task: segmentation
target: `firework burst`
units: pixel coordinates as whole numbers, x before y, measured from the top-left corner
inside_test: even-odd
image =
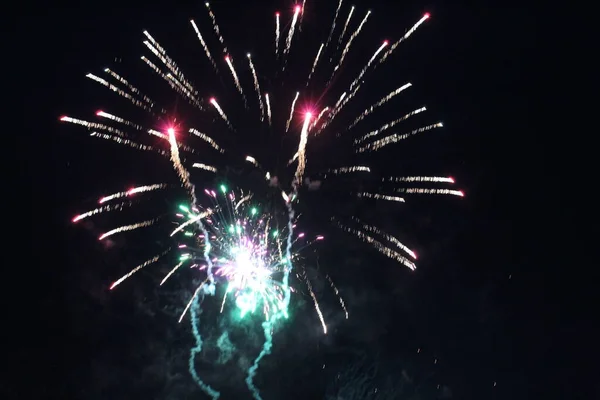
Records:
[[[148,52],[139,63],[177,94],[186,106],[182,122],[165,110],[166,106],[136,86],[111,68],[105,68],[102,76],[89,72],[86,77],[92,82],[110,90],[124,103],[114,110],[96,112],[94,122],[75,116],[62,116],[60,121],[86,128],[92,137],[111,141],[134,149],[153,152],[170,160],[179,182],[157,182],[102,196],[99,205],[74,217],[73,222],[131,208],[133,196],[162,196],[183,191],[188,199],[174,214],[172,221],[177,225],[170,235],[177,242],[167,249],[158,249],[146,260],[112,283],[111,290],[140,270],[160,261],[168,252],[177,251],[178,261],[160,283],[164,284],[182,267],[194,267],[203,279],[186,306],[181,318],[190,310],[196,346],[192,351],[189,370],[203,390],[214,398],[220,397],[217,392],[199,379],[194,368],[194,358],[202,348],[196,311],[199,297],[220,294],[220,312],[224,311],[229,298],[241,317],[260,313],[266,344],[248,372],[247,384],[256,399],[261,398],[253,382],[260,360],[270,352],[273,324],[287,316],[291,293],[290,276],[298,276],[309,292],[324,332],[327,327],[311,284],[300,266],[294,265],[301,247],[323,239],[321,235],[296,234],[296,204],[299,198],[317,196],[322,182],[335,186],[341,175],[352,175],[355,186],[347,190],[347,198],[368,198],[374,201],[406,203],[405,196],[432,195],[464,196],[462,191],[436,186],[416,187],[420,185],[453,185],[452,177],[420,176],[376,176],[371,157],[358,165],[338,164],[333,158],[325,170],[310,170],[308,149],[326,136],[336,141],[340,136],[350,138],[347,152],[359,157],[382,150],[411,137],[444,126],[440,121],[430,121],[415,129],[395,131],[427,109],[421,106],[404,112],[374,130],[359,129],[365,120],[413,86],[406,82],[396,82],[375,100],[361,97],[361,90],[376,68],[392,59],[400,44],[409,38],[430,16],[426,13],[394,41],[360,43],[361,34],[374,19],[372,12],[352,7],[345,10],[340,0],[335,11],[328,37],[314,43],[305,43],[307,70],[293,71],[305,81],[286,79],[295,65],[290,62],[308,22],[304,15],[305,2],[284,13],[275,13],[275,38],[264,45],[270,55],[266,58],[245,52],[237,55],[232,46],[228,48],[214,10],[206,3],[207,17],[204,22],[189,21],[190,41],[197,44],[199,50],[189,57],[203,56],[211,71],[230,83],[222,103],[211,93],[207,93],[178,65],[159,41],[147,31],[143,31],[143,43]],[[414,270],[417,255],[397,238],[366,221],[332,215],[327,222],[371,245],[382,254]],[[236,191],[219,184],[229,167],[241,165],[259,171],[263,186],[276,196],[285,214],[285,222],[275,216],[262,198],[240,188],[247,179],[235,183]],[[347,55],[360,46],[370,54],[346,87],[336,87],[337,77],[346,69]],[[100,234],[99,240],[136,230],[148,229],[169,219],[162,215],[119,226]],[[238,153],[237,139],[256,140],[258,148],[268,148],[266,157]],[[349,117],[340,116],[349,102],[364,103],[364,110]],[[382,184],[369,192],[360,184],[363,176]],[[197,181],[211,181],[217,183],[217,190],[198,190]],[[287,154],[279,143],[291,138],[294,143]],[[309,93],[320,93],[319,105],[311,103]],[[134,109],[141,110],[150,122],[142,123]],[[274,79],[265,79],[265,70],[274,70]],[[341,295],[331,278],[326,275],[333,291]],[[340,303],[348,319],[348,312],[341,296]],[[289,160],[283,167],[274,160]],[[343,146],[340,141],[333,145],[336,150]],[[287,25],[280,22],[289,17]]]

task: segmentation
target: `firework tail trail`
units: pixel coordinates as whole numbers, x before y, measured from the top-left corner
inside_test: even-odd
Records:
[[[315,58],[312,68],[308,76],[306,86],[308,87],[309,84],[312,76],[313,75],[315,70],[322,51],[324,47],[324,45],[322,42]]]
[[[280,13],[276,11],[275,18],[276,16],[276,21],[275,40],[275,52],[277,59],[279,55],[279,51],[280,31]]]
[[[223,47],[223,53],[225,54],[227,53],[227,49],[225,45],[224,40],[220,32],[220,30],[218,24],[217,24],[215,15],[212,11],[210,7],[209,2],[206,2],[205,5],[208,11],[210,17],[212,21],[214,30],[219,40]]]
[[[122,89],[110,83],[104,79],[97,76],[91,73],[87,73],[86,77],[102,85],[115,92],[122,97],[126,98],[133,104],[150,112],[151,108],[145,103],[137,99],[130,94],[126,92]]]
[[[350,12],[344,25],[338,41],[338,44],[336,50],[340,48],[339,47],[346,32],[347,28],[349,24],[355,8],[355,6],[351,6]]]
[[[331,40],[333,33],[335,29],[336,23],[339,13],[341,7],[343,2],[343,0],[339,0],[338,6],[337,6],[332,24],[328,38],[325,45],[326,48],[329,44]]]
[[[433,129],[443,127],[443,123],[439,122],[439,123],[432,124],[419,128],[407,133],[403,134],[397,134],[395,133],[383,138],[357,148],[355,153],[361,153],[369,151],[376,151],[386,146],[408,138],[408,137]]]
[[[253,79],[255,89],[257,94],[261,115],[260,117],[261,123],[264,119],[264,114],[265,112],[263,103],[261,93],[258,77],[250,54],[248,52],[247,56]]]
[[[271,108],[270,104],[269,95],[268,93],[265,93],[265,100],[267,108],[267,114],[269,126],[273,125],[272,124],[271,113]]]
[[[298,20],[298,16],[300,12],[300,6],[296,6],[291,24],[286,41],[286,44],[283,52],[284,56],[288,55],[291,47],[293,36],[295,32],[295,28]]]
[[[298,99],[300,92],[296,92],[296,94],[294,98],[291,106],[290,113],[289,117],[286,123],[286,128],[285,132],[287,133],[289,130],[290,125],[293,118],[295,107],[296,102]]]
[[[211,54],[209,49],[200,32],[197,26],[194,21],[195,20],[190,20],[191,23],[198,37],[204,50],[216,73],[218,74],[218,69],[216,63]]]
[[[334,69],[330,78],[326,86],[329,86],[335,74],[339,69],[344,61],[346,56],[349,51],[354,39],[358,36],[371,13],[371,11],[369,10],[354,33],[350,37],[343,50],[338,63]]]
[[[226,123],[229,128],[233,130],[233,127],[230,122],[227,116],[222,109],[218,103],[215,98],[211,98],[210,101],[210,102],[214,107],[217,111],[221,117]]]
[[[235,85],[237,89],[243,98],[244,104],[246,109],[248,108],[247,101],[241,85],[238,76],[234,67],[233,62],[230,56],[228,54],[226,57],[225,55],[225,60],[229,68],[234,80]]]
[[[356,85],[358,85],[366,72],[372,64],[377,57],[389,43],[386,39],[382,44],[376,51],[373,55],[369,60],[365,66],[361,71],[358,76],[352,83],[349,91],[352,92]]]
[[[387,95],[371,106],[363,111],[350,125],[348,129],[352,128],[367,116],[373,112],[377,108],[384,104],[403,91],[413,85],[411,83],[407,83],[391,92]]]

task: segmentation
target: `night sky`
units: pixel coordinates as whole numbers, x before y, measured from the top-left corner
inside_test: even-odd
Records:
[[[331,331],[324,336],[309,297],[301,296],[293,308],[294,318],[276,335],[273,353],[264,362],[255,381],[266,399],[324,399],[336,389],[336,377],[353,366],[376,367],[375,386],[404,385],[391,399],[530,399],[550,393],[558,398],[581,398],[592,387],[572,365],[583,344],[561,351],[555,343],[574,341],[574,331],[592,324],[566,308],[564,289],[555,291],[562,267],[554,265],[548,209],[558,210],[558,219],[567,214],[558,197],[547,203],[541,193],[551,174],[533,119],[532,81],[539,39],[528,10],[437,2],[356,1],[355,25],[370,7],[374,12],[349,55],[342,76],[353,78],[382,39],[395,40],[427,11],[433,15],[370,80],[350,116],[407,81],[415,85],[398,102],[399,111],[387,107],[363,128],[376,127],[425,103],[429,109],[425,121],[444,121],[444,129],[431,131],[369,159],[390,175],[438,175],[454,177],[466,197],[413,197],[399,208],[345,198],[334,190],[305,205],[306,229],[328,235],[327,245],[316,256],[311,248],[307,261]],[[203,2],[166,2],[162,5],[140,6],[114,0],[25,12],[20,57],[30,77],[20,90],[27,110],[19,146],[26,155],[16,162],[26,178],[18,188],[31,203],[29,227],[22,229],[32,246],[9,264],[30,263],[10,285],[15,292],[8,305],[21,328],[8,348],[10,375],[0,378],[1,399],[205,399],[187,372],[187,359],[192,340],[188,320],[178,325],[177,318],[193,288],[185,273],[164,289],[156,285],[169,266],[154,266],[109,293],[109,284],[169,241],[151,233],[138,235],[144,246],[119,238],[111,247],[98,244],[97,233],[122,222],[120,215],[110,215],[76,228],[69,219],[90,207],[99,196],[139,182],[178,181],[165,160],[87,137],[85,130],[57,122],[63,114],[92,119],[98,108],[126,115],[113,101],[116,97],[84,78],[87,71],[99,74],[106,65],[119,69],[142,89],[155,87],[165,109],[192,127],[196,117],[140,61],[144,28],[158,39],[204,96],[216,95],[235,123],[241,103],[224,64]],[[290,20],[292,1],[241,2],[220,0],[211,3],[253,110],[256,100],[245,66],[245,51],[270,60],[273,47],[273,12],[281,10],[283,26]],[[363,216],[409,243],[420,256],[415,273],[379,255],[376,251],[318,219],[330,212]],[[308,1],[302,31],[292,46],[286,83],[302,88],[320,41],[326,39],[337,1]],[[247,151],[277,170],[286,161],[275,155],[282,148],[289,152],[297,138],[279,143],[278,132],[253,141],[251,129],[228,144],[242,152]],[[226,399],[250,399],[238,366],[200,366]],[[330,160],[349,160],[346,149],[314,146],[310,168],[328,167]],[[219,64],[220,78],[216,78],[188,22],[191,17],[197,22]],[[346,321],[324,275],[331,275],[347,305],[351,317]],[[157,196],[156,207],[173,207],[177,199]],[[313,87],[310,100],[336,101]],[[349,5],[345,1],[337,25],[345,23]],[[287,111],[295,89],[286,89],[289,97],[281,101]],[[574,379],[582,379],[579,385],[548,387]],[[282,127],[288,112],[281,112],[277,121]],[[349,84],[341,78],[336,93]],[[245,349],[254,356],[254,342]]]

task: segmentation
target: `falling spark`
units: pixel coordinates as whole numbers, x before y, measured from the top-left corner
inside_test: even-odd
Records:
[[[361,221],[358,218],[354,217],[352,219],[358,223],[361,224],[364,230],[377,234],[384,237],[387,240],[391,242],[411,256],[415,261],[417,258],[416,253],[409,248],[401,242],[395,237],[384,232],[380,229],[374,226],[366,224]]]
[[[291,122],[293,118],[296,101],[297,101],[299,96],[299,92],[296,92],[296,94],[294,98],[292,103],[289,117],[286,123],[286,134],[289,130],[289,129]]]
[[[191,166],[195,168],[199,168],[208,171],[217,173],[217,168],[213,166],[208,165],[201,163],[195,163]]]
[[[300,12],[300,6],[296,6],[291,24],[286,41],[286,45],[284,49],[284,56],[288,54],[290,50],[293,36],[294,34],[295,28],[298,18],[298,16]]]
[[[247,55],[248,61],[249,59],[249,64],[253,78],[254,86],[258,98],[260,109],[260,117],[261,123],[264,119],[264,107],[262,99],[260,87],[256,71],[250,54],[249,52]]]
[[[200,32],[194,20],[190,20],[191,23],[199,39],[204,50],[206,55],[211,63],[216,72],[218,73],[218,69],[216,63],[211,54],[209,49]]]
[[[190,175],[183,165],[182,165],[176,140],[175,136],[175,132],[173,128],[169,128],[168,131],[171,154],[171,160],[184,188],[188,191],[193,204],[197,203],[195,192],[195,186],[191,183],[190,179]]]
[[[150,107],[142,101],[135,98],[130,94],[120,88],[97,76],[91,73],[87,73],[86,77],[108,88],[119,95],[129,100],[133,104],[148,111],[151,111]]]
[[[247,104],[246,99],[237,74],[233,65],[233,64],[232,60],[230,56],[225,56],[225,60],[230,70],[234,80],[235,85],[238,90],[242,96],[244,101],[245,106],[247,109]]]
[[[250,163],[257,167],[259,167],[259,165],[255,158],[251,156],[246,156],[245,160]]]
[[[372,64],[377,57],[389,43],[386,39],[381,45],[375,52],[361,71],[358,76],[352,83],[349,90],[351,93],[355,88],[355,87],[361,83],[362,83],[362,79],[366,72]]]
[[[207,135],[193,128],[189,128],[189,132],[205,141],[210,144],[213,148],[221,153],[224,153],[224,151],[221,147],[217,145],[215,141]]]
[[[210,102],[215,108],[221,117],[227,124],[231,129],[231,125],[226,115],[217,102],[215,98],[211,98],[210,101]]]
[[[380,200],[392,201],[397,202],[406,202],[403,198],[395,196],[384,195],[375,193],[362,192],[357,194],[358,197],[363,197],[375,199]]]
[[[140,270],[145,267],[154,263],[158,261],[158,260],[169,252],[170,252],[171,248],[169,248],[161,254],[158,255],[146,261],[133,269],[128,273],[120,278],[116,281],[111,284],[110,289],[111,290]]]
[[[318,51],[314,61],[313,64],[312,68],[307,79],[306,87],[307,85],[307,88],[309,84],[312,76],[313,75],[315,70],[322,51],[324,47],[324,43],[321,43],[321,44]]]
[[[451,183],[455,183],[454,179],[451,177],[424,176],[407,176],[405,177],[396,177],[382,178],[382,181],[395,182],[436,182]]]
[[[347,319],[349,318],[349,314],[345,305],[344,301],[339,292],[339,291],[332,280],[329,275],[326,275],[326,277],[330,283],[330,285],[338,297],[341,306],[344,311],[345,314],[345,318]]]
[[[346,226],[338,222],[337,224],[339,227],[341,229],[356,236],[367,243],[371,245],[377,250],[386,256],[406,266],[412,270],[416,270],[416,265],[411,261],[399,253],[391,249],[383,244],[372,237],[359,230],[352,228]]]
[[[372,11],[369,10],[354,33],[350,37],[348,40],[338,63],[334,69],[328,83],[328,86],[334,75],[338,70],[341,66],[354,40],[358,35],[361,31],[368,18]]]
[[[145,221],[134,224],[119,227],[102,234],[99,238],[99,240],[102,240],[113,235],[118,233],[130,231],[145,227],[151,226],[155,223],[157,219],[153,219],[151,220]]]
[[[275,40],[275,53],[277,57],[279,53],[280,28],[280,19],[279,21],[280,13],[278,12],[277,11],[275,15],[276,21]]]
[[[206,2],[205,5],[212,21],[214,30],[220,42],[223,46],[223,53],[227,53],[227,49],[225,46],[224,40],[220,32],[220,30],[218,24],[217,24],[215,15],[212,11],[208,2]]]
[[[458,190],[442,189],[436,189],[414,188],[404,188],[400,189],[397,189],[398,192],[410,194],[422,194],[445,195],[453,195],[461,197],[464,197],[464,193]]]
[[[433,124],[416,129],[408,133],[400,135],[398,134],[393,134],[384,138],[378,140],[361,147],[357,148],[356,152],[359,153],[370,151],[376,151],[390,144],[396,143],[409,137],[422,132],[441,127],[444,125],[440,122],[440,123]]]
[[[126,207],[131,206],[132,202],[124,202],[116,204],[111,204],[100,207],[83,213],[76,216],[72,219],[72,222],[75,223],[92,216],[95,215],[110,211],[118,210],[119,211]]]
[[[96,116],[109,119],[111,120],[125,125],[130,126],[138,130],[142,130],[142,126],[133,123],[133,122],[126,120],[125,119],[112,114],[110,114],[100,110],[96,112]]]
[[[328,174],[338,175],[342,174],[358,172],[371,172],[370,168],[366,166],[352,166],[350,167],[344,167],[333,169],[331,169],[327,171],[325,176]]]
[[[397,41],[387,50],[380,60],[379,64],[381,64],[387,60],[387,59],[402,42],[407,39],[416,31],[419,26],[423,23],[431,16],[427,13],[416,23]]]
[[[404,121],[412,116],[422,112],[426,111],[426,107],[422,107],[415,110],[395,120],[385,124],[378,129],[370,132],[360,138],[355,140],[355,144],[361,143],[372,137],[377,135],[384,131],[389,129],[401,122]]]
[[[309,292],[313,300],[314,306],[317,313],[323,329],[323,333],[327,335],[327,327],[322,313],[320,309],[318,301],[314,292],[311,284],[307,277],[305,281],[306,281]]]
[[[411,82],[404,85],[396,89],[362,112],[350,125],[348,129],[352,128],[370,114],[377,108],[384,104],[403,91],[408,88],[412,86]]]
[[[270,105],[269,94],[267,93],[265,93],[265,99],[267,107],[267,114],[269,125],[270,127],[272,123],[271,120],[271,109]]]
[[[308,129],[312,115],[310,112],[306,112],[305,119],[302,129],[297,154],[298,152],[298,164],[295,176],[296,183],[300,183],[302,180],[302,176],[304,172],[306,164],[306,160],[305,151],[307,142],[308,134]]]
[[[99,129],[105,131],[122,138],[127,138],[128,136],[126,133],[118,129],[109,126],[104,124],[92,122],[66,116],[60,117],[60,121],[83,126],[90,130],[95,129]]]
[[[338,48],[342,41],[343,37],[344,36],[350,21],[355,8],[354,6],[351,6],[350,12],[344,25],[338,41]]]
[[[207,209],[207,210],[189,219],[182,224],[177,227],[176,229],[171,232],[170,237],[174,236],[177,233],[188,227],[188,226],[193,224],[213,214],[215,212],[211,209]]]
[[[332,24],[328,38],[326,42],[325,46],[326,48],[329,44],[331,40],[333,33],[335,29],[336,23],[342,4],[343,0],[339,0],[338,6],[337,6]]]
[[[168,279],[172,274],[176,272],[176,270],[180,268],[186,260],[179,262],[175,267],[170,270],[170,271],[164,278],[160,283],[160,286],[162,286]]]
[[[147,103],[149,107],[153,107],[155,102],[145,95],[137,88],[130,83],[124,78],[115,72],[108,68],[106,68],[103,70],[121,83],[127,86],[130,91],[136,95],[142,98],[143,101]]]
[[[166,188],[168,186],[165,184],[153,184],[151,185],[147,185],[135,187],[129,190],[115,193],[110,195],[105,196],[99,199],[100,204],[116,199],[132,195],[138,193],[142,193],[154,191]]]

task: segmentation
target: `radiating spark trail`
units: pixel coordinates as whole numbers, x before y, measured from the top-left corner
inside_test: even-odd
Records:
[[[239,91],[243,98],[246,109],[247,107],[247,103],[245,95],[242,88],[237,74],[233,65],[233,64],[232,60],[230,56],[225,56],[225,60],[230,70],[234,80],[235,85],[238,91]]]
[[[126,133],[118,129],[109,126],[104,124],[92,122],[66,116],[60,117],[60,121],[83,126],[90,130],[95,129],[99,129],[105,131],[122,138],[127,138],[128,136]]]
[[[261,115],[260,117],[261,123],[264,119],[264,112],[265,114],[261,93],[259,82],[255,68],[250,54],[249,52],[247,55],[248,61],[249,59],[249,64],[253,78],[254,86],[258,98]]]
[[[442,189],[436,189],[414,188],[402,188],[397,190],[397,192],[411,194],[421,194],[444,195],[453,195],[461,197],[464,197],[464,193],[458,190]]]
[[[399,253],[391,249],[367,234],[354,228],[350,228],[338,222],[336,223],[342,230],[355,235],[356,236],[367,243],[371,244],[374,248],[386,256],[406,266],[412,270],[416,270],[416,265],[411,261]]]
[[[90,136],[113,141],[119,144],[123,145],[128,146],[135,149],[145,151],[155,151],[161,155],[166,157],[167,153],[163,150],[156,149],[151,146],[146,145],[135,142],[124,138],[103,133],[95,132],[91,132]]]
[[[150,41],[145,41],[143,42],[151,51],[156,57],[160,59],[162,63],[166,66],[188,92],[183,92],[189,97],[194,97],[197,93],[192,84],[186,79],[184,75],[179,69],[176,63],[169,57],[164,49],[160,45],[157,41],[153,39],[147,31],[143,32]]]
[[[321,44],[318,51],[312,66],[312,68],[308,76],[306,86],[308,87],[309,84],[312,76],[315,70],[320,57],[322,51],[324,47],[324,43],[321,43]]]
[[[288,54],[290,50],[293,36],[295,31],[295,27],[297,23],[299,12],[300,14],[300,6],[296,6],[295,9],[291,24],[286,41],[286,45],[284,49],[284,56]]]
[[[386,233],[380,229],[374,226],[369,225],[364,223],[356,217],[351,218],[358,223],[362,225],[363,229],[370,232],[377,234],[383,237],[387,240],[391,242],[399,248],[406,252],[408,254],[414,259],[418,259],[414,251],[413,251],[401,242],[395,237],[391,235]]]
[[[87,73],[86,77],[108,88],[119,95],[129,100],[133,104],[148,111],[151,111],[150,107],[142,101],[135,98],[130,94],[126,92],[120,88],[97,76],[91,73]]]
[[[108,68],[106,68],[103,70],[121,83],[127,86],[130,91],[135,94],[142,98],[148,105],[148,106],[153,107],[154,105],[154,101],[153,101],[147,96],[142,93],[139,89],[134,86],[124,78],[115,72]]]
[[[220,30],[218,24],[217,24],[215,15],[212,11],[208,2],[206,2],[205,5],[208,11],[210,17],[212,21],[214,30],[220,42],[223,46],[223,53],[225,54],[227,53],[227,49],[225,45],[224,40],[220,32]]]
[[[350,318],[349,317],[349,314],[346,307],[343,299],[337,288],[332,280],[329,275],[326,275],[326,277],[330,283],[330,285],[338,297],[341,306],[344,311],[346,319]]]
[[[151,220],[145,221],[134,224],[119,227],[111,230],[103,234],[99,237],[99,240],[102,240],[113,235],[118,233],[130,231],[145,227],[151,226],[155,223],[157,219],[153,219]]]
[[[290,113],[289,117],[286,123],[286,134],[289,130],[289,129],[291,122],[293,118],[295,107],[296,102],[299,96],[299,92],[296,92],[296,94],[294,98],[291,106]]]
[[[373,193],[363,192],[356,195],[359,197],[363,197],[370,198],[378,200],[382,200],[398,202],[406,202],[403,198],[395,196],[384,195],[376,193]]]
[[[299,25],[299,31],[302,32],[302,25],[303,17],[305,9],[306,0],[303,0],[302,6],[301,7],[301,11]]]
[[[380,47],[379,47],[360,72],[358,76],[352,83],[350,87],[349,91],[352,92],[356,86],[361,84],[362,79],[366,72],[372,64],[377,57],[389,43],[386,39]]]
[[[156,262],[162,257],[168,253],[171,249],[172,248],[169,248],[161,254],[157,255],[151,259],[150,259],[139,265],[123,276],[116,281],[111,284],[110,289],[111,290],[140,270],[143,268]]]
[[[333,33],[335,29],[336,23],[343,0],[339,0],[338,6],[337,6],[332,24],[328,38],[326,42],[325,46],[326,48],[329,44],[333,35]]]
[[[395,120],[385,124],[378,129],[370,132],[358,139],[354,141],[355,144],[359,144],[365,141],[370,138],[379,134],[384,131],[389,129],[401,122],[404,121],[412,116],[424,111],[426,111],[426,107],[422,107],[415,110]]]
[[[382,181],[393,182],[434,182],[451,183],[455,183],[454,179],[451,177],[424,176],[407,176],[405,177],[394,177],[382,178]]]
[[[299,185],[302,181],[302,176],[303,176],[306,164],[306,158],[305,153],[308,135],[308,130],[312,114],[308,111],[305,116],[305,120],[302,128],[301,133],[298,150],[298,164],[297,169],[295,175],[295,180]]]
[[[201,163],[195,163],[191,166],[194,168],[197,168],[212,172],[217,172],[217,168],[216,167]]]
[[[229,121],[229,120],[226,115],[217,102],[215,98],[211,98],[210,101],[210,102],[215,108],[221,117],[227,124],[230,128],[232,128],[231,124]]]
[[[206,55],[211,63],[216,72],[218,73],[218,69],[216,63],[211,54],[209,49],[200,32],[194,20],[190,20],[191,23],[199,39],[204,50]]]
[[[444,125],[440,122],[440,123],[433,124],[416,129],[408,133],[402,134],[393,134],[358,148],[355,152],[360,153],[368,151],[376,151],[390,144],[396,143],[409,137],[422,132],[441,127]]]
[[[358,35],[361,31],[368,18],[372,11],[369,10],[354,33],[350,37],[347,42],[345,46],[339,61],[335,68],[329,81],[327,85],[329,85],[335,74],[341,66],[354,40]]]
[[[209,279],[208,276],[198,287],[184,309],[178,321],[180,323],[195,299],[196,299],[201,289],[206,283]]]
[[[166,74],[157,66],[144,56],[141,56],[142,61],[143,61],[164,80],[165,80],[170,87],[177,92],[181,94],[193,105],[197,107],[198,109],[203,110],[203,108],[199,100],[172,75],[170,73]]]
[[[170,271],[163,279],[160,283],[160,287],[161,286],[168,280],[168,278],[180,268],[186,260],[179,262],[175,267],[170,270]]]
[[[72,219],[72,222],[75,223],[89,217],[106,212],[116,210],[120,211],[124,208],[132,205],[132,202],[123,202],[116,204],[111,204],[100,207],[83,213],[76,216]]]
[[[311,129],[315,128],[317,124],[320,120],[321,118],[324,114],[326,112],[329,110],[329,107],[325,107],[325,108],[321,110],[321,111],[316,118],[311,126]]]
[[[168,186],[165,184],[153,184],[151,185],[147,185],[136,187],[126,191],[119,192],[109,195],[103,197],[98,200],[100,204],[116,199],[132,195],[138,193],[142,193],[154,191],[166,188]]]
[[[394,51],[398,46],[402,42],[410,37],[422,23],[430,17],[429,13],[427,13],[416,23],[397,41],[386,51],[380,60],[379,64],[381,64],[386,61],[386,60]]]
[[[277,11],[275,15],[276,19],[276,23],[275,38],[275,53],[277,57],[279,53],[280,28],[280,19],[279,21],[280,13],[278,12]]]
[[[224,150],[219,146],[216,143],[212,138],[205,134],[193,128],[189,128],[189,132],[205,141],[206,142],[213,147],[213,148],[221,153],[224,153]]]
[[[112,114],[107,113],[103,111],[96,111],[96,116],[109,119],[116,122],[129,126],[130,126],[138,130],[142,130],[143,129],[141,126],[134,123],[125,119]]]
[[[322,313],[319,306],[318,301],[314,292],[311,284],[309,279],[307,278],[306,277],[306,281],[309,292],[313,300],[314,306],[319,318],[322,325],[324,335],[325,334],[327,334],[327,327]]]
[[[211,215],[215,212],[211,209],[207,209],[207,210],[189,219],[182,224],[177,227],[176,229],[171,232],[170,237],[174,236],[177,233],[183,230],[189,226],[195,223],[200,221],[205,218]]]
[[[377,108],[384,104],[403,91],[413,85],[411,83],[407,83],[391,92],[387,95],[371,106],[363,111],[350,125],[348,129],[352,128],[370,114]]]
[[[182,164],[180,158],[178,146],[175,136],[175,132],[173,128],[169,128],[168,131],[170,147],[171,155],[171,160],[184,188],[188,191],[193,204],[197,204],[197,199],[195,193],[195,186],[191,182],[189,173]]]
[[[338,48],[341,43],[346,31],[352,16],[355,8],[354,6],[351,6],[350,12],[344,25],[338,41]]]
[[[326,174],[331,174],[336,175],[348,173],[359,172],[371,172],[370,168],[366,166],[352,166],[350,167],[342,167],[334,169],[331,169],[326,172]]]
[[[271,121],[271,109],[270,105],[269,94],[267,93],[265,93],[265,99],[267,107],[267,112],[268,122],[271,127],[272,122]]]

